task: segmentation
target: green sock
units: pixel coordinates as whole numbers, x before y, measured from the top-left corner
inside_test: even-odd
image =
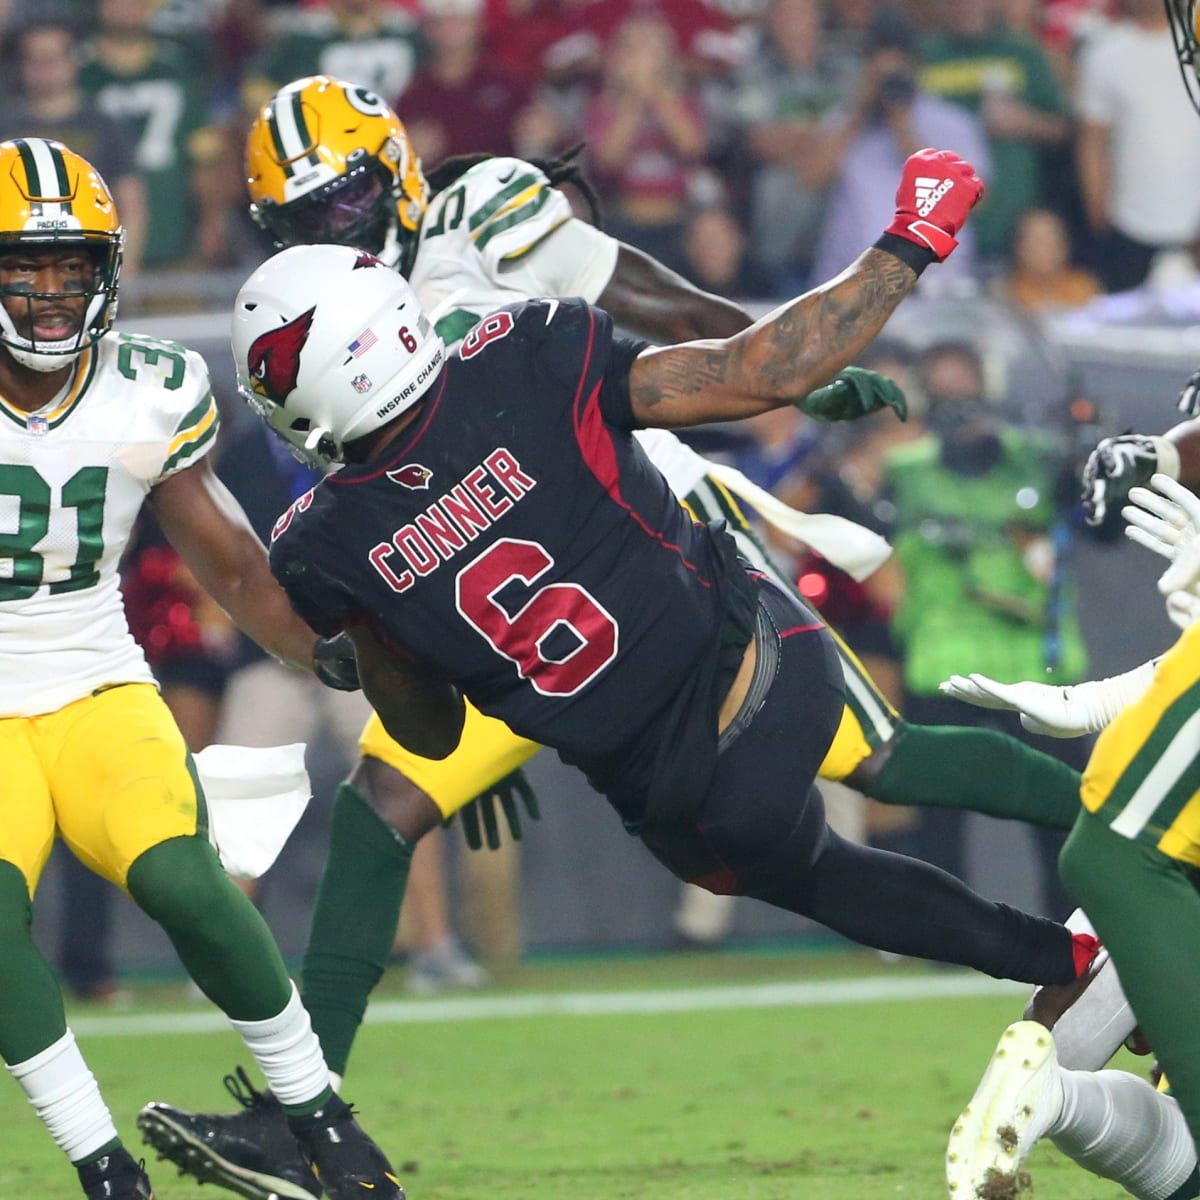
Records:
[[[1064,884],[1087,913],[1118,968],[1124,991],[1181,1107],[1194,1140],[1200,1140],[1200,1024],[1196,1020],[1196,998],[1200,993],[1200,897],[1181,864],[1150,845],[1115,834],[1101,817],[1082,811],[1060,857],[1060,868]]]
[[[229,1018],[247,1021],[266,1020],[281,1012],[292,995],[291,981],[276,942],[259,911],[225,873],[212,846],[202,836],[172,838],[148,850],[135,861],[128,874],[127,885],[132,898],[166,932],[192,979]]]
[[[1080,774],[1073,768],[998,731],[973,727],[927,726],[904,723],[897,734],[889,757],[866,794],[886,804],[955,808],[969,810],[1000,818],[1020,820],[1054,829],[1071,829],[1080,810]]]
[[[1194,1167],[1189,1177],[1178,1189],[1169,1196],[1166,1200],[1196,1200],[1200,1195],[1200,1169]]]
[[[309,940],[304,959],[302,995],[331,1071],[343,1076],[352,1045],[366,1009],[368,997],[389,961],[414,848],[382,819],[352,785],[344,782],[338,789],[333,812],[329,850],[314,909]]]
[[[7,1064],[23,1063],[61,1039],[67,1030],[61,990],[50,966],[35,946],[31,936],[32,906],[24,877],[14,865],[0,861],[0,960],[3,964],[3,984],[0,988],[0,1054]]]
[[[119,1138],[109,1142],[84,1158],[71,1162],[74,1167],[79,1168],[89,1166],[103,1158],[123,1148]]]

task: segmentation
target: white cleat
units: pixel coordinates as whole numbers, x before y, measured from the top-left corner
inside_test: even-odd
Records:
[[[1018,1168],[1037,1141],[1049,1130],[1061,1113],[1064,1096],[1051,1032],[1037,1022],[1021,1021],[1009,1026],[1001,1037],[977,1090],[952,1127],[946,1154],[946,1178],[950,1200],[1013,1200],[1031,1186],[1027,1175]]]

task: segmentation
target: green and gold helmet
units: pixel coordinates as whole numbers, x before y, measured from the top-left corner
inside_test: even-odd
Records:
[[[370,89],[322,75],[298,79],[279,90],[261,110],[247,135],[246,164],[252,216],[283,247],[320,242],[347,245],[373,253],[391,266],[407,267],[415,252],[416,237],[428,200],[428,186],[403,124],[389,106]]]
[[[31,320],[21,320],[20,303],[25,302],[31,315],[36,301],[52,302],[60,293],[35,293],[29,280],[11,280],[7,270],[3,286],[4,304],[0,306],[0,341],[18,361],[34,370],[51,371],[70,364],[81,352],[109,331],[115,317],[125,234],[107,185],[92,165],[58,141],[40,138],[17,138],[0,143],[0,259],[17,264],[29,252],[61,251],[64,256],[84,255],[91,263],[90,274],[84,264],[78,288],[61,294],[75,304],[84,299],[82,322],[68,338],[40,341],[31,330]]]

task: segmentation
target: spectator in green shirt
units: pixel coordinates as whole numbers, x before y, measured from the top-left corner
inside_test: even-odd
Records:
[[[926,436],[894,449],[884,461],[884,489],[895,510],[892,539],[903,585],[890,627],[903,659],[903,716],[910,722],[937,725],[979,725],[1000,729],[1076,767],[1084,766],[1089,748],[1085,741],[1039,738],[1026,732],[1012,714],[969,708],[938,693],[938,684],[949,676],[977,671],[1007,683],[1030,679],[1069,684],[1085,678],[1087,658],[1070,583],[1054,587],[1055,563],[1052,535],[1063,468],[1052,437],[1007,425],[987,400],[982,358],[969,343],[940,343],[925,350],[916,370],[928,403]],[[963,814],[957,810],[923,810],[916,853],[959,876],[964,875]],[[1056,860],[1062,834],[1036,830],[1048,909],[1063,917],[1069,909],[1057,883]]]
[[[223,130],[208,119],[206,87],[175,41],[151,33],[150,23],[156,6],[154,0],[100,0],[97,6],[98,31],[85,43],[80,85],[98,110],[117,123],[133,146],[135,166],[146,187],[149,218],[142,263],[149,268],[189,265],[222,266],[231,214],[240,200],[240,172],[230,175]]]
[[[415,17],[408,9],[370,0],[332,0],[312,10],[285,8],[286,23],[279,23],[256,59],[249,66],[241,93],[244,110],[252,118],[280,86],[291,80],[310,75],[325,74],[364,86],[389,101],[401,94],[410,81],[417,65],[420,36]]]
[[[985,196],[972,220],[980,255],[990,259],[1008,260],[1015,224],[1023,211],[1046,202],[1042,159],[1045,150],[1065,146],[1071,129],[1067,105],[1047,56],[1039,45],[1012,31],[1003,21],[997,0],[941,0],[938,21],[923,44],[922,89],[968,109],[983,122],[991,150],[993,173]]]

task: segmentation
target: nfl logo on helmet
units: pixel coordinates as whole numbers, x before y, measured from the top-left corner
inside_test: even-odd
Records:
[[[359,393],[366,393],[372,388],[373,384],[369,377],[364,374],[359,374],[353,378],[351,382],[354,389]]]

